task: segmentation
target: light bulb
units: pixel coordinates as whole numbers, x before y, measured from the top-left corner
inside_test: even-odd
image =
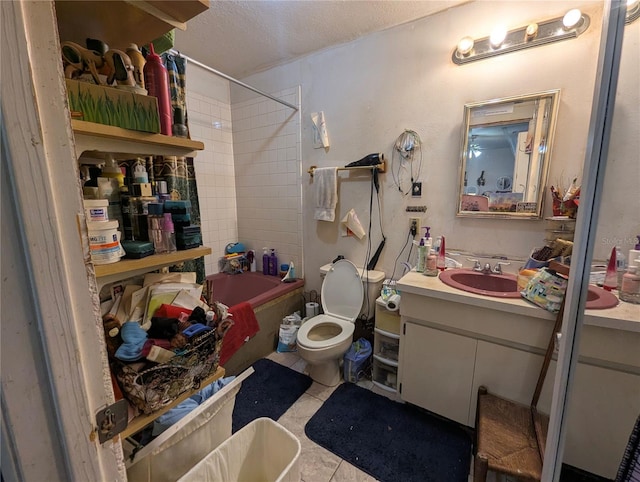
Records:
[[[536,37],[538,32],[538,28],[539,28],[537,23],[532,23],[527,26],[525,33],[525,40],[530,40]]]
[[[567,12],[564,16],[562,21],[565,29],[570,29],[574,27],[578,24],[582,17],[582,12],[578,9],[572,9]]]
[[[495,28],[492,32],[490,36],[490,42],[492,47],[496,48],[500,46],[506,38],[507,30],[505,26],[500,26]]]
[[[462,38],[459,42],[457,46],[457,50],[459,54],[463,56],[467,56],[472,50],[474,46],[474,40],[470,37],[466,37]]]

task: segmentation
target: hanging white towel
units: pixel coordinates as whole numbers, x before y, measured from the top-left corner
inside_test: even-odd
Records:
[[[322,221],[334,222],[335,218],[335,209],[338,201],[337,184],[337,167],[329,167],[327,168],[315,168],[313,172],[313,181],[315,188],[315,208],[314,219]]]

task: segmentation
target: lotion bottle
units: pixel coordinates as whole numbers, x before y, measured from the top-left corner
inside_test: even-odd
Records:
[[[269,275],[269,259],[268,248],[264,246],[263,251],[263,256],[262,263],[263,261],[262,271],[264,275]]]
[[[420,243],[418,247],[418,259],[416,269],[417,272],[422,273],[425,271],[426,267],[427,249],[424,242],[424,238],[421,238]]]

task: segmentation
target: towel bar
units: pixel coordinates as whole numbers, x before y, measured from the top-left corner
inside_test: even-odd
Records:
[[[372,166],[366,166],[344,167],[337,167],[338,171],[353,170],[364,170],[362,169],[370,170],[377,167],[378,172],[382,173],[386,172],[386,167],[384,161],[380,162],[382,163]],[[313,177],[313,173],[317,166],[313,165],[308,169],[309,176]]]

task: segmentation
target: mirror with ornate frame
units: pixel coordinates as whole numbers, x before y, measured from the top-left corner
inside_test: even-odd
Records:
[[[457,216],[518,219],[541,219],[543,202],[559,101],[559,89],[542,92],[467,104],[464,107],[464,115]]]

